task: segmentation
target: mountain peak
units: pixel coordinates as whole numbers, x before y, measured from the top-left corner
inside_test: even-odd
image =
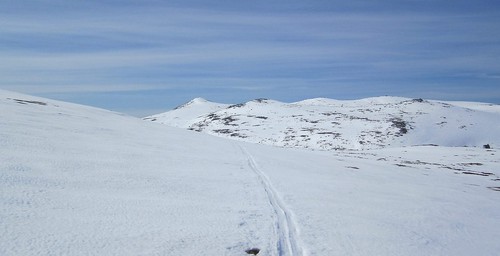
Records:
[[[187,107],[188,106],[196,104],[201,104],[211,102],[203,98],[199,97],[197,97],[188,102],[178,106],[173,109],[176,110]]]
[[[209,102],[209,101],[201,97],[197,97],[190,101],[192,103],[202,103]]]
[[[258,98],[253,100],[251,101],[253,102],[262,103],[266,103],[270,100],[266,98]]]

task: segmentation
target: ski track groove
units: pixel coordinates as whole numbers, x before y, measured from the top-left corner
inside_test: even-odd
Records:
[[[257,164],[253,156],[242,146],[240,146],[241,150],[247,157],[249,166],[258,177],[264,188],[268,197],[269,202],[275,213],[277,218],[275,227],[278,238],[276,246],[277,254],[279,256],[303,256],[304,254],[303,250],[300,245],[298,237],[296,225],[293,219],[290,211],[286,206],[279,194],[272,184],[269,178],[260,168]]]

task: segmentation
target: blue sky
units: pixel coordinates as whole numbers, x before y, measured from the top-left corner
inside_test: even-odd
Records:
[[[472,1],[450,0],[312,1],[295,0],[281,1],[255,1],[221,0],[217,1],[105,0],[0,0],[0,88],[57,99],[101,107],[140,116],[166,111],[195,97],[203,97],[216,102],[237,103],[261,97],[290,102],[317,97],[349,99],[386,95],[433,99],[478,101],[500,103],[500,2],[483,0]]]

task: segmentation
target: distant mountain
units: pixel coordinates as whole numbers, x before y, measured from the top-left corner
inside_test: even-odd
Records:
[[[467,146],[500,145],[500,105],[471,102],[451,102],[395,97],[375,97],[358,100],[335,100],[323,98],[311,99],[293,103],[286,103],[265,99],[257,99],[245,103],[230,105],[211,102],[198,98],[167,112],[143,118],[152,121],[214,135],[249,142],[285,147],[306,148],[320,150],[355,149],[366,149],[420,145]]]

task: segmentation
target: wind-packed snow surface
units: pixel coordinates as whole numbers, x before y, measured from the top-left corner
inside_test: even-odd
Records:
[[[321,98],[292,103],[286,103],[263,99],[254,100],[243,104],[230,105],[214,103],[204,100],[196,99],[171,111],[145,118],[152,121],[237,140],[284,147],[306,148],[316,150],[361,149],[369,149],[433,144],[443,146],[468,146],[481,147],[487,144],[500,146],[500,105],[469,102],[445,102],[395,97],[378,97],[359,100],[341,101]]]
[[[500,228],[500,165],[497,149],[428,146],[398,147],[360,151],[317,151],[278,148],[224,139],[144,121],[109,111],[8,92],[0,90],[0,255],[247,255],[246,250],[258,247],[261,255],[498,255],[500,244],[497,239]]]

